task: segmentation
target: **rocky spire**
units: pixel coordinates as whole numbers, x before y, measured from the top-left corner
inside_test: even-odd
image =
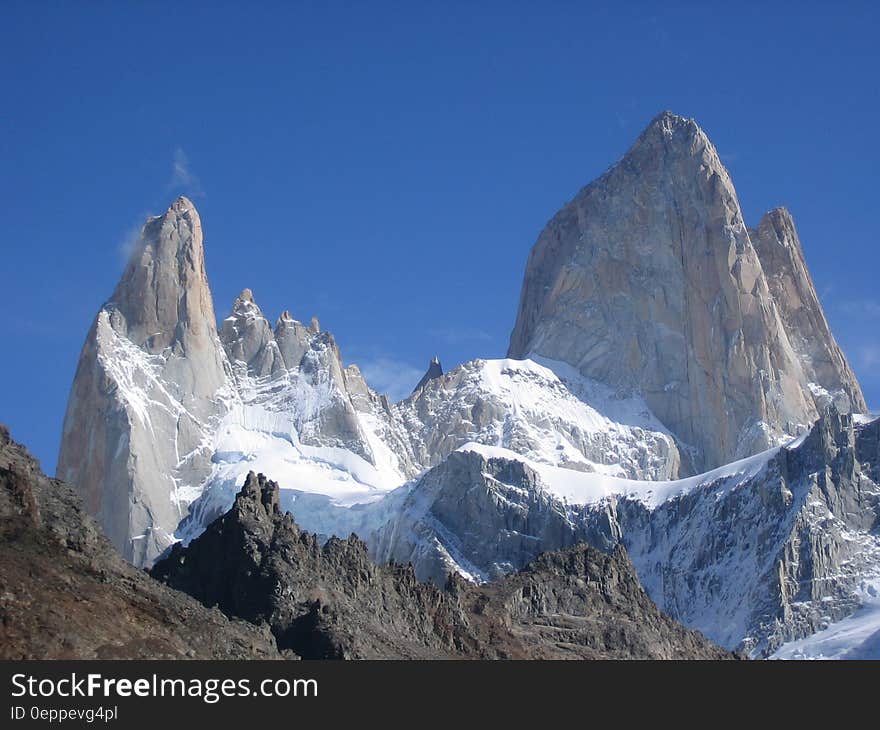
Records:
[[[817,417],[807,372],[789,338],[774,295],[746,227],[733,184],[712,143],[694,121],[665,112],[656,117],[619,162],[583,190],[548,223],[529,255],[516,323],[511,336],[509,356],[520,358],[533,353],[572,364],[585,375],[625,391],[641,393],[655,414],[694,454],[694,468],[710,468],[767,447],[776,439],[804,427]]]
[[[249,373],[257,377],[261,377],[279,372],[285,368],[285,364],[271,328],[261,309],[255,302],[251,289],[245,288],[234,301],[231,314],[223,322],[220,337],[230,361],[245,364]]]
[[[192,385],[199,396],[212,394],[223,381],[223,369],[216,350],[216,320],[205,268],[201,220],[195,206],[188,198],[180,196],[163,215],[148,219],[143,228],[140,239],[107,306],[113,313],[112,320],[114,328],[136,345],[150,353],[158,353],[170,348],[173,354],[191,361],[193,368],[186,375],[186,385]]]
[[[764,215],[756,228],[750,231],[750,236],[760,259],[769,287],[777,306],[790,341],[810,382],[819,387],[813,389],[821,410],[825,400],[832,400],[840,411],[867,412],[867,406],[859,384],[846,358],[832,334],[809,273],[793,218],[787,209],[781,206]]]
[[[178,483],[198,484],[211,468],[208,433],[227,408],[216,394],[227,385],[228,365],[217,335],[215,315],[205,270],[201,222],[192,201],[180,196],[162,216],[147,219],[139,241],[110,300],[100,309],[83,346],[66,411],[57,474],[79,490],[89,511],[97,517],[113,543],[127,559],[139,565],[149,564],[171,541],[174,530],[187,508],[187,502],[177,495]]]
[[[422,389],[427,383],[434,379],[438,378],[443,375],[443,370],[438,356],[435,355],[430,362],[427,370],[413,391],[415,393]]]
[[[274,335],[285,364],[288,369],[299,367],[305,354],[309,350],[311,341],[314,335],[304,324],[294,319],[289,310],[284,310],[276,323]]]

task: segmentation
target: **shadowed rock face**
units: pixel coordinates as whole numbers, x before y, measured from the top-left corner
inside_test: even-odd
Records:
[[[713,145],[695,122],[666,112],[654,120],[618,164],[580,192],[546,225],[528,259],[516,323],[510,339],[509,356],[521,358],[533,353],[569,363],[588,376],[626,391],[641,393],[654,413],[683,443],[695,449],[696,470],[713,467],[766,448],[783,434],[795,434],[818,417],[809,383],[814,376],[826,390],[843,389],[856,408],[865,406],[858,385],[830,334],[794,237],[783,233],[788,254],[770,254],[771,226],[762,222],[757,250],[744,222],[733,184]],[[772,288],[763,267],[764,259],[774,275]]]
[[[269,630],[226,618],[218,609],[209,610],[190,597],[164,586],[123,560],[101,532],[99,525],[84,511],[78,497],[67,485],[43,476],[36,461],[11,439],[5,427],[0,426],[0,627],[0,659],[215,659],[280,658]]]
[[[396,564],[377,566],[368,558],[366,545],[354,536],[344,540],[332,538],[322,547],[314,535],[300,531],[290,516],[279,511],[278,485],[251,472],[230,511],[213,523],[186,548],[177,545],[151,570],[154,576],[210,605],[217,605],[227,614],[270,624],[280,649],[289,649],[306,658],[723,658],[729,655],[660,613],[641,588],[623,549],[607,555],[585,545],[539,557],[523,571],[486,586],[475,586],[453,577],[445,590],[418,581],[412,567]]]
[[[218,340],[214,311],[204,265],[201,222],[192,202],[182,196],[161,216],[148,220],[116,290],[99,312],[83,345],[65,416],[57,475],[80,491],[89,512],[97,516],[110,539],[125,558],[138,565],[148,564],[170,544],[172,533],[186,511],[186,503],[177,497],[178,485],[198,484],[210,472],[210,434],[227,410],[231,396],[228,386],[229,367]]]
[[[414,389],[412,394],[414,394],[421,390],[430,381],[440,377],[443,375],[443,370],[439,358],[436,356],[431,359],[427,370]]]

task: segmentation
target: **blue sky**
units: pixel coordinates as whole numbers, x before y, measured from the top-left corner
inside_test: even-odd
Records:
[[[750,225],[775,205],[790,207],[833,329],[862,380],[871,408],[880,408],[880,299],[876,213],[878,90],[878,12],[872,4],[748,3],[611,3],[500,2],[442,3],[6,3],[0,28],[0,197],[3,207],[2,259],[7,350],[0,362],[0,418],[52,471],[69,387],[84,335],[122,270],[124,249],[147,215],[162,212],[179,192],[192,196],[203,219],[208,272],[218,316],[224,318],[236,294],[247,285],[272,322],[285,307],[301,320],[316,315],[336,336],[347,362],[359,362],[377,387],[399,392],[412,387],[435,353],[447,367],[476,356],[503,356],[515,315],[525,258],[541,227],[567,199],[619,158],[651,118],[663,108],[696,118],[713,139],[732,175]]]

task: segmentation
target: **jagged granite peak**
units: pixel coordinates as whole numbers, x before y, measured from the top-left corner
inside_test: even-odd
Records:
[[[332,333],[320,330],[317,317],[308,328],[293,318],[286,309],[277,320],[274,331],[255,300],[250,289],[245,289],[234,302],[230,316],[224,320],[220,338],[231,363],[236,390],[240,394],[241,404],[225,423],[226,427],[234,425],[271,434],[288,433],[288,442],[323,448],[343,448],[372,464],[374,459],[368,437],[361,426],[348,384],[341,352]]]
[[[245,288],[233,303],[231,314],[223,321],[220,338],[232,363],[244,363],[250,373],[257,377],[261,377],[279,372],[285,368],[284,360],[268,321],[254,299],[251,289]]]
[[[228,409],[234,395],[229,387],[229,365],[218,339],[213,304],[205,270],[201,222],[193,203],[182,196],[162,215],[148,219],[112,297],[98,313],[83,345],[65,413],[57,474],[80,492],[90,513],[97,516],[108,537],[126,558],[138,565],[150,564],[167,546],[192,497],[180,486],[200,483],[210,471],[211,447],[209,436]]]
[[[223,382],[223,369],[215,351],[216,319],[205,268],[202,227],[199,215],[194,205],[187,197],[181,196],[161,215],[148,220],[142,230],[140,239],[107,306],[111,309],[113,325],[133,343],[152,354],[158,354],[167,348],[192,362],[191,377],[179,384],[196,396],[212,395]]]
[[[585,545],[541,557],[523,571],[490,586],[472,586],[453,576],[444,589],[418,581],[411,565],[377,565],[369,558],[366,544],[353,535],[346,539],[331,538],[322,546],[315,535],[301,530],[289,514],[281,511],[278,484],[250,472],[230,509],[187,547],[178,544],[152,569],[153,576],[230,615],[269,625],[280,648],[310,658],[732,658],[696,632],[686,630],[659,612],[643,591],[623,549],[607,555]]]
[[[780,207],[766,213],[750,234],[790,341],[799,359],[820,407],[828,400],[834,401],[838,410],[866,413],[867,407],[861,388],[844,354],[838,345],[830,329],[806,263],[801,244],[792,216],[786,208]]]
[[[770,288],[758,253],[746,227],[731,178],[707,136],[695,122],[664,111],[650,124],[621,160],[567,203],[545,227],[529,256],[508,355],[521,358],[535,354],[569,363],[587,376],[626,392],[641,393],[655,415],[693,453],[696,470],[717,466],[768,447],[806,428],[818,414],[801,358],[789,338],[779,306]]]
[[[284,310],[275,324],[274,337],[283,358],[285,365],[289,369],[298,367],[302,361],[303,357],[308,350],[315,333],[310,330],[307,326],[293,318],[288,310]]]
[[[435,355],[430,362],[427,370],[414,389],[413,393],[417,392],[425,386],[431,380],[441,377],[443,374],[443,369],[438,356]]]
[[[36,460],[11,439],[5,427],[0,427],[0,586],[0,659],[279,659],[275,643],[269,629],[226,618],[219,610],[206,608],[188,595],[167,588],[121,558],[70,486],[42,475]]]

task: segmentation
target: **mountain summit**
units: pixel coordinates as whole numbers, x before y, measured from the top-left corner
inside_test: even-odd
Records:
[[[621,160],[567,203],[544,228],[528,258],[517,317],[508,352],[510,357],[542,356],[569,363],[584,375],[628,393],[638,393],[692,455],[695,469],[710,468],[762,450],[802,430],[818,417],[817,399],[830,397],[862,411],[866,408],[858,383],[831,334],[809,276],[790,216],[772,215],[751,233],[746,226],[733,184],[709,138],[695,122],[665,111],[653,120]]]
[[[162,216],[148,219],[112,297],[99,311],[83,345],[65,416],[57,474],[81,490],[88,510],[99,518],[109,538],[127,559],[138,564],[150,562],[170,544],[175,527],[185,513],[186,493],[179,488],[203,480],[210,470],[210,433],[226,412],[231,394],[228,387],[229,367],[220,348],[212,299],[205,270],[201,220],[191,200],[180,196]]]
[[[416,393],[419,391],[430,381],[443,375],[443,370],[438,356],[434,356],[430,362],[427,370],[414,389],[412,393]]]

